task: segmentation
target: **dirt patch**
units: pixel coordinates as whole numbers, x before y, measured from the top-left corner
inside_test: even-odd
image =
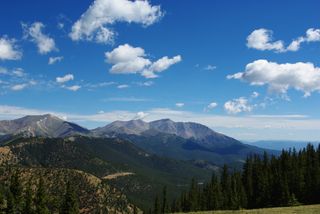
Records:
[[[133,175],[136,173],[128,172],[118,172],[120,173],[116,173],[108,175],[102,178],[107,180],[118,179],[116,178],[121,177]]]

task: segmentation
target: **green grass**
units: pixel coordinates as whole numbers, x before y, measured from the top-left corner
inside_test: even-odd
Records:
[[[296,214],[300,213],[313,214],[320,214],[320,205],[305,205],[305,206],[285,207],[269,208],[257,209],[247,210],[227,211],[216,211],[198,212],[192,212],[189,214]]]

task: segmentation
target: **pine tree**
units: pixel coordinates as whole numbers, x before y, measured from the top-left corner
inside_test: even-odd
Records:
[[[36,196],[35,204],[36,206],[36,214],[49,214],[49,211],[47,205],[47,197],[44,184],[44,181],[42,177],[40,177],[37,191]]]
[[[9,189],[9,191],[7,195],[7,206],[5,210],[5,213],[8,214],[14,214],[16,213],[16,209],[15,200],[13,195]]]
[[[231,179],[229,174],[227,165],[224,165],[221,177],[221,181],[222,195],[222,209],[230,209],[231,205],[231,197],[232,195],[231,190],[232,192],[231,185]]]
[[[154,204],[154,214],[160,214],[161,213],[161,209],[160,205],[159,198],[160,197],[156,196]]]
[[[166,213],[168,212],[167,199],[167,188],[168,187],[164,186],[163,191],[162,200],[161,211],[162,213]]]
[[[17,169],[16,172],[11,176],[9,189],[12,194],[16,210],[19,212],[21,211],[22,203],[22,198],[23,188],[21,183],[20,180],[19,175],[20,177],[20,173]]]
[[[209,210],[217,210],[222,208],[222,204],[223,202],[221,188],[220,184],[217,177],[216,177],[214,173],[212,176],[210,188],[209,201],[208,211]]]
[[[5,208],[5,200],[2,189],[0,192],[0,213],[4,213],[3,212]]]
[[[74,188],[70,182],[68,182],[67,185],[66,191],[63,202],[61,206],[60,213],[63,214],[77,214],[79,213],[79,209],[77,197],[75,192]]]
[[[29,180],[28,185],[26,189],[25,197],[25,201],[23,211],[24,214],[33,214],[34,212],[32,206],[33,206],[32,202],[33,204],[33,193],[31,187],[31,180],[30,182]]]
[[[193,178],[188,192],[182,193],[180,199],[175,202],[171,207],[176,207],[175,203],[179,205],[181,211],[186,212],[190,211],[203,210],[255,208],[300,205],[300,203],[309,204],[320,203],[320,143],[316,151],[312,144],[296,153],[296,149],[283,150],[280,156],[273,156],[269,157],[265,152],[263,156],[257,155],[248,157],[243,167],[243,171],[230,173],[226,165],[223,167],[219,182],[216,176],[213,175],[211,181],[200,189]],[[177,211],[177,209],[171,209]]]
[[[198,207],[198,186],[196,181],[193,177],[191,184],[191,188],[189,192],[188,198],[189,206],[189,211],[197,211]]]

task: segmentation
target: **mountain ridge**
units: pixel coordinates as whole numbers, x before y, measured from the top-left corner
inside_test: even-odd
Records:
[[[114,137],[125,134],[125,135],[152,136],[162,133],[175,135],[182,138],[187,139],[194,139],[198,141],[201,145],[208,146],[214,142],[217,144],[230,144],[230,142],[235,143],[239,143],[241,142],[233,138],[214,131],[208,127],[204,125],[198,123],[192,122],[175,122],[170,119],[161,119],[156,121],[147,122],[140,120],[120,121],[116,121],[105,126],[101,127],[91,130],[95,136],[104,137]]]
[[[78,135],[87,134],[91,131],[78,125],[64,120],[58,117],[51,114],[45,114],[43,115],[28,115],[24,117],[12,120],[4,120],[0,121],[0,132],[3,135],[21,135],[25,137],[33,137],[37,136],[44,137],[66,137],[74,135]]]
[[[216,164],[220,165],[234,163],[240,166],[248,155],[253,154],[261,154],[268,149],[263,149],[250,145],[245,144],[233,138],[217,132],[202,124],[191,122],[175,122],[169,119],[164,119],[147,122],[141,120],[115,121],[105,126],[90,130],[84,128],[74,123],[70,123],[52,115],[47,114],[43,115],[28,116],[10,121],[0,121],[0,132],[4,133],[0,138],[0,142],[4,142],[17,137],[34,137],[57,138],[65,138],[73,136],[84,136],[96,138],[95,142],[100,138],[111,138],[128,140],[128,141],[149,153],[155,154],[161,157],[171,158],[179,160],[190,161],[204,161],[214,165]],[[276,154],[272,151],[268,150],[272,154]]]

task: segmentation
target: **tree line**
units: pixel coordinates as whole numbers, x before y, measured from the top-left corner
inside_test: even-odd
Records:
[[[287,151],[283,150],[279,156],[270,156],[266,153],[263,155],[250,155],[246,160],[241,171],[232,170],[225,165],[219,175],[213,174],[212,178],[208,183],[202,184],[193,179],[192,180],[188,191],[183,192],[180,197],[169,203],[166,196],[166,190],[165,188],[161,197],[156,197],[154,205],[153,212],[157,214],[161,213],[199,211],[216,210],[225,210],[248,209],[297,205],[302,204],[315,204],[320,203],[320,145],[316,148],[310,144],[300,151],[293,149]]]
[[[0,197],[0,213],[13,214],[47,214],[51,213],[50,208],[49,197],[50,197],[46,190],[46,187],[44,183],[44,179],[40,177],[36,187],[31,185],[31,180],[28,182],[26,187],[24,188],[21,181],[20,176],[19,169],[10,177],[9,187],[1,186]],[[61,198],[61,203],[59,207],[59,213],[64,214],[79,214],[78,198],[75,192],[73,185],[69,181],[66,186],[65,194]]]

